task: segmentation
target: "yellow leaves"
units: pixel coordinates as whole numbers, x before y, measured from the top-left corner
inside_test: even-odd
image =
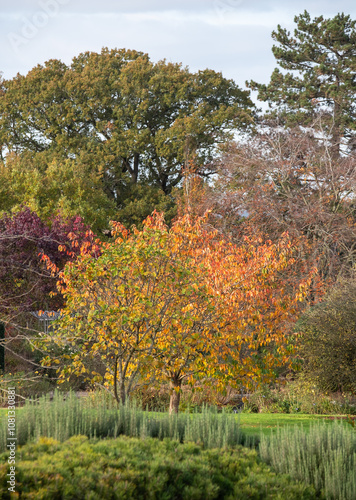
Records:
[[[264,356],[267,368],[274,365],[267,351],[281,344],[285,341],[285,319],[294,315],[296,300],[304,300],[305,284],[284,285],[282,272],[293,262],[289,260],[292,250],[287,239],[278,246],[248,239],[239,247],[220,238],[215,231],[208,231],[204,219],[194,219],[187,216],[177,220],[170,229],[164,223],[162,215],[154,213],[145,223],[142,231],[135,229],[129,232],[119,223],[112,223],[114,240],[101,246],[101,256],[95,259],[89,254],[82,254],[61,279],[66,289],[67,306],[62,313],[63,330],[70,325],[74,345],[81,345],[73,360],[72,367],[79,373],[85,373],[84,360],[89,356],[98,356],[107,368],[105,379],[108,385],[113,384],[114,359],[118,359],[127,370],[123,376],[130,377],[139,366],[142,377],[148,379],[154,373],[158,378],[168,378],[170,373],[179,372],[193,383],[200,373],[225,380],[244,377],[252,380],[262,376],[253,356]],[[277,353],[283,362],[287,356],[282,350]],[[99,374],[91,373],[93,380],[98,380]],[[85,342],[80,342],[80,335],[85,337]]]
[[[195,308],[193,303],[190,303],[188,304],[180,310],[184,314],[190,311],[193,311],[194,309]]]

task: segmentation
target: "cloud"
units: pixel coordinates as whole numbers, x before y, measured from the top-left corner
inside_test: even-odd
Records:
[[[267,82],[276,64],[271,51],[272,44],[271,33],[278,23],[289,29],[294,29],[293,17],[305,10],[305,0],[295,0],[288,2],[280,0],[87,0],[19,0],[15,2],[2,2],[0,17],[0,41],[2,49],[2,69],[6,78],[11,78],[18,72],[24,74],[37,64],[52,58],[60,59],[68,64],[74,56],[86,51],[100,51],[103,46],[134,49],[148,53],[153,61],[165,58],[170,61],[183,63],[195,71],[207,67],[223,73],[226,77],[234,79],[242,87],[246,79]],[[356,18],[356,4],[348,0],[309,0],[307,7],[313,17],[322,13],[326,17],[334,16],[340,10]],[[48,13],[46,18],[42,12]]]
[[[321,13],[325,13],[337,11],[342,11],[350,13],[355,11],[355,7],[354,0],[340,0],[336,2],[333,0],[309,0],[307,4],[304,0],[295,0],[288,2],[284,0],[166,0],[72,0],[39,0],[35,1],[23,0],[16,0],[16,2],[6,2],[2,0],[1,13],[27,13],[34,12],[40,8],[44,4],[56,1],[60,6],[63,12],[75,12],[80,14],[101,13],[123,13],[146,12],[169,11],[194,12],[220,11],[233,12],[231,11],[247,10],[251,12],[302,12],[306,9],[309,11],[315,11]]]
[[[100,1],[96,0],[56,0],[64,12],[76,12],[81,14],[110,12],[119,12],[123,13],[138,12],[150,12],[166,10],[197,11],[204,11],[213,7],[216,0],[119,0],[104,0]],[[36,2],[25,0],[16,0],[16,2],[2,2],[1,13],[16,12],[33,12],[39,9],[44,4],[53,3],[54,0],[39,0]],[[228,2],[241,1],[239,0],[225,0]]]

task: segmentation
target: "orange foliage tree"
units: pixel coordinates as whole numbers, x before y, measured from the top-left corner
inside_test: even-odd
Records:
[[[169,382],[171,387],[170,412],[178,412],[181,385],[184,380],[193,384],[198,380],[217,380],[222,388],[227,385],[250,387],[272,379],[276,367],[288,362],[290,353],[288,339],[289,327],[306,295],[310,278],[301,281],[286,278],[286,270],[294,267],[293,248],[287,237],[283,237],[278,244],[249,239],[237,246],[219,236],[218,232],[210,228],[204,217],[194,219],[187,215],[178,219],[170,229],[159,214],[155,213],[145,221],[143,230],[127,231],[120,223],[113,223],[113,242],[101,244],[99,256],[84,247],[76,262],[70,262],[60,276],[59,287],[67,302],[50,341],[63,347],[65,356],[70,362],[60,370],[63,378],[72,372],[83,374],[97,383],[107,386],[119,402],[124,403],[137,379],[154,383]],[[86,364],[89,357],[100,361],[105,373],[93,372]]]

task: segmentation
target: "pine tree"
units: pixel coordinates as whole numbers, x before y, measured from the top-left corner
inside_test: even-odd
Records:
[[[321,118],[323,127],[330,139],[334,155],[338,155],[343,144],[347,144],[351,150],[356,127],[356,109],[355,105],[356,83],[356,21],[351,20],[350,16],[341,13],[330,19],[319,16],[312,20],[310,14],[306,11],[293,19],[297,25],[293,35],[278,24],[277,31],[272,31],[272,39],[279,44],[273,46],[272,51],[280,67],[288,72],[283,72],[277,68],[273,71],[269,84],[259,84],[253,81],[246,82],[250,88],[258,91],[258,99],[269,103],[271,110],[267,115],[278,115],[280,122],[288,125],[292,124],[307,125],[314,121],[318,114]]]

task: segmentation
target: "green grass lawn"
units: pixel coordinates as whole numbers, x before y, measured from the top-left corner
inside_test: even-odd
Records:
[[[260,434],[260,429],[264,434],[268,434],[278,427],[301,425],[304,427],[308,427],[312,421],[320,420],[324,419],[331,422],[335,419],[342,417],[339,415],[334,416],[324,415],[296,414],[279,414],[275,413],[271,414],[267,413],[241,413],[235,417],[240,420],[241,429],[247,434],[251,435],[256,434]]]

